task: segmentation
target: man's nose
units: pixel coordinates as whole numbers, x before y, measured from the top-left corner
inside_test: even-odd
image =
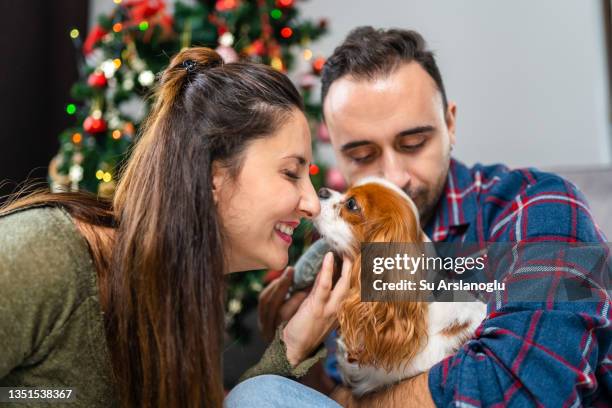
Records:
[[[331,191],[327,188],[323,187],[318,190],[318,198],[322,200],[327,199],[331,197]]]
[[[383,177],[394,184],[399,188],[403,189],[409,184],[411,177],[409,173],[403,168],[402,169],[401,163],[395,161],[395,160],[391,160],[384,164],[383,173]]]
[[[402,189],[403,189],[408,185],[410,180],[410,176],[406,174],[407,173],[401,174],[396,172],[394,173],[385,173],[384,178],[386,179],[398,187]]]

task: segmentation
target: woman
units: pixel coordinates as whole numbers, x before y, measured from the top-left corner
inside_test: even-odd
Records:
[[[5,207],[0,222],[0,386],[33,386],[76,387],[76,401],[83,406],[195,407],[223,405],[223,395],[221,367],[224,293],[224,273],[263,268],[281,269],[286,265],[292,230],[301,219],[319,213],[319,204],[308,175],[308,164],[311,160],[310,137],[299,94],[285,76],[265,66],[242,63],[223,64],[220,56],[208,48],[191,48],[179,53],[163,73],[152,112],[123,172],[112,204],[81,194],[35,194]],[[335,323],[335,312],[348,286],[347,265],[334,289],[331,284],[332,264],[329,256],[315,287],[293,318],[282,328],[254,372],[293,375],[305,372],[318,358],[309,358]]]

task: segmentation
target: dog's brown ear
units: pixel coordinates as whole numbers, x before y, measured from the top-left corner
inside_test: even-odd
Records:
[[[405,298],[396,299],[396,295],[402,297],[399,293],[390,293],[389,302],[361,302],[360,262],[355,262],[352,276],[350,293],[345,300],[339,316],[341,335],[349,353],[360,364],[367,364],[391,370],[414,357],[421,349],[427,340],[427,305],[416,297],[407,302]],[[368,242],[408,244],[404,246],[388,245],[389,253],[377,253],[378,256],[395,258],[399,246],[413,256],[420,256],[422,252],[421,246],[423,241],[422,232],[412,210],[397,205],[397,213],[390,214],[382,219],[377,219],[376,225],[367,225],[364,229],[369,232],[366,238]],[[399,281],[407,276],[399,276],[400,271],[394,271],[384,280],[391,281]],[[410,277],[418,280],[421,275],[421,270]]]
[[[350,294],[345,301],[339,316],[340,333],[350,356],[356,360],[359,364],[380,367],[390,371],[413,358],[420,351],[427,340],[427,304],[422,302],[361,302],[357,291],[351,290]]]
[[[391,294],[392,302],[361,302],[361,259],[359,255],[355,260],[351,276],[351,288],[343,303],[338,317],[341,335],[348,352],[359,364],[370,365],[384,368],[389,371],[414,357],[421,349],[427,338],[427,304],[423,302],[398,300]]]

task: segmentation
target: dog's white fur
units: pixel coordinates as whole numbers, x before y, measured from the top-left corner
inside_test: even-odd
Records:
[[[337,341],[337,356],[340,371],[345,384],[351,387],[354,395],[359,396],[426,371],[434,365],[457,350],[466,336],[448,336],[442,332],[453,325],[469,323],[464,332],[473,334],[486,315],[486,305],[477,301],[473,302],[433,302],[429,304],[428,313],[428,339],[424,347],[409,361],[403,362],[395,369],[389,372],[382,368],[350,362],[349,357],[341,337]],[[345,199],[345,195],[331,190],[331,197],[321,201],[321,213],[314,221],[316,227],[333,249],[341,253],[346,253],[353,243],[354,238],[350,226],[340,217],[339,204]],[[406,199],[415,214],[415,219],[419,220],[417,207],[405,192],[387,180],[375,177],[368,177],[356,182],[355,187],[371,183],[377,183],[394,191]],[[430,241],[424,234],[426,241]]]
[[[338,338],[336,355],[340,372],[344,383],[350,387],[354,395],[360,396],[427,371],[434,365],[456,351],[461,345],[464,338],[456,336],[452,337],[444,336],[441,331],[457,322],[471,322],[466,330],[473,334],[486,315],[486,305],[476,301],[474,302],[430,302],[428,313],[428,337],[426,345],[411,361],[401,364],[398,368],[388,372],[383,368],[349,362],[348,355],[341,338]]]

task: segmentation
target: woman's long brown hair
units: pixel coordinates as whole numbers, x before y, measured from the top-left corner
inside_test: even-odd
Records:
[[[81,193],[40,193],[15,201],[0,212],[35,205],[60,205],[81,223],[114,229],[112,246],[106,246],[88,242],[100,279],[101,298],[105,298],[105,326],[116,384],[123,407],[221,407],[223,402],[222,371],[222,342],[224,326],[224,275],[227,265],[223,249],[223,230],[213,198],[212,162],[227,167],[234,176],[238,175],[246,148],[251,141],[272,134],[294,110],[303,110],[301,97],[287,77],[266,66],[247,63],[224,64],[219,55],[208,48],[192,48],[181,51],[162,74],[152,111],[121,175],[112,204]]]

